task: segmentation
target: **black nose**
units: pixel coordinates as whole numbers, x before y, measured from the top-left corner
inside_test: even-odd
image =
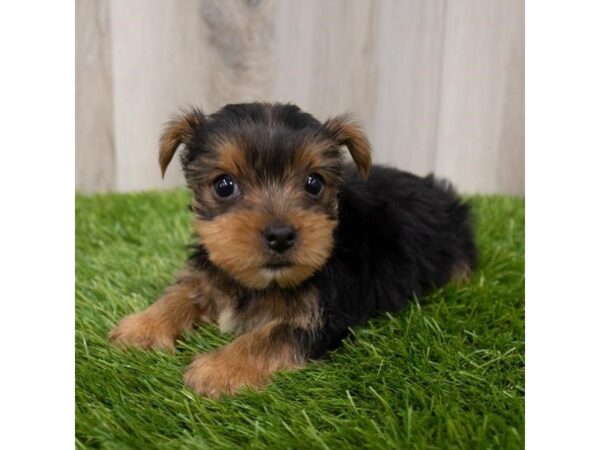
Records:
[[[264,231],[264,238],[269,248],[280,253],[281,253],[293,246],[296,239],[296,231],[292,226],[286,225],[270,225]]]

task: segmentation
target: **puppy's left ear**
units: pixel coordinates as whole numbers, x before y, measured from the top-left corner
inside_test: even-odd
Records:
[[[328,119],[323,126],[332,134],[338,145],[345,145],[348,149],[356,165],[359,175],[366,180],[371,166],[370,144],[366,136],[358,124],[353,120],[349,114],[345,114]]]
[[[191,143],[196,131],[205,124],[205,117],[199,109],[195,108],[183,111],[167,123],[160,139],[159,161],[162,175],[164,177],[165,172],[177,149],[181,144],[188,145]]]

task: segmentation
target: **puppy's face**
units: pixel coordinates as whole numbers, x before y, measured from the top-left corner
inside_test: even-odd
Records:
[[[341,144],[348,147],[362,176],[366,177],[370,163],[369,144],[360,130],[346,117],[333,118],[323,124],[292,105],[243,104],[228,106],[207,118],[197,110],[182,114],[169,124],[161,140],[160,160],[163,173],[180,143],[186,146],[181,159],[187,183],[192,192],[192,206],[197,218],[196,229],[202,244],[207,250],[211,262],[222,269],[244,286],[255,289],[264,289],[271,286],[292,287],[304,281],[325,264],[334,246],[333,232],[337,224],[337,197],[342,175]]]

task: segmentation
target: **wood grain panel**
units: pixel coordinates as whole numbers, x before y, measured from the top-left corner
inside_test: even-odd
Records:
[[[113,110],[112,68],[110,11],[108,2],[77,0],[75,4],[76,20],[75,32],[76,36],[76,71],[75,75],[76,105],[76,190],[83,192],[107,191],[115,188],[115,152]]]
[[[519,1],[448,1],[445,28],[439,124],[435,171],[455,181],[462,191],[487,193],[498,192],[523,193],[523,85],[524,81],[523,62],[523,4]]]
[[[441,66],[442,60],[446,5],[445,1],[428,2],[416,1],[388,1],[376,3],[380,6],[377,25],[378,29],[377,43],[375,47],[378,84],[374,93],[376,106],[370,124],[371,134],[377,161],[398,167],[422,175],[431,172],[436,158]]]

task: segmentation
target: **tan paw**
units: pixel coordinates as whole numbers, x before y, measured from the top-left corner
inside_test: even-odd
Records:
[[[198,394],[211,398],[218,398],[223,394],[234,395],[242,388],[260,389],[267,384],[269,376],[267,372],[259,369],[253,365],[244,363],[242,359],[236,358],[235,352],[231,352],[223,349],[213,353],[197,356],[184,374],[184,383]]]
[[[109,333],[109,339],[115,344],[124,347],[136,347],[146,349],[157,349],[172,350],[175,346],[175,336],[171,329],[145,312],[142,312],[130,315],[121,320]]]

